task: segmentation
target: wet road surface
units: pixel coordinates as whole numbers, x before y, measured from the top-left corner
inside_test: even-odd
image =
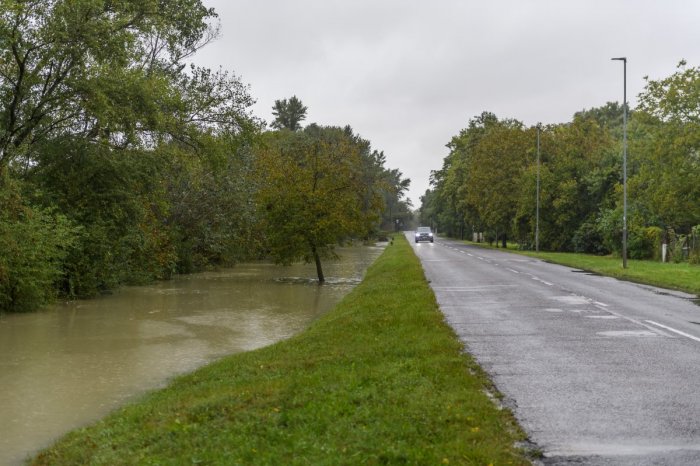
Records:
[[[700,307],[692,301],[695,296],[607,278],[501,251],[484,249],[438,238],[434,243],[421,243],[413,245],[446,319],[492,379],[534,444],[544,452],[543,465],[585,464],[593,465],[700,465]]]

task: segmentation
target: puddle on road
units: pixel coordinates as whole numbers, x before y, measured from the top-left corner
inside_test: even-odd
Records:
[[[551,299],[571,305],[585,305],[590,303],[589,299],[585,297],[576,295],[567,295],[563,296],[556,296],[551,298]]]

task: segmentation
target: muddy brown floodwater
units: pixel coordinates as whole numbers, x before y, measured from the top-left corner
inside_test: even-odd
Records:
[[[381,252],[382,247],[359,247],[340,248],[341,261],[325,263],[326,285],[318,286],[314,280],[315,266],[302,264],[286,267],[263,263],[243,264],[227,270],[183,276],[150,286],[122,288],[112,295],[90,300],[53,305],[38,313],[0,316],[0,465],[20,464],[28,456],[69,430],[96,420],[115,408],[137,398],[147,391],[164,386],[171,377],[190,371],[222,356],[265,346],[298,333],[318,316],[331,308],[360,281],[366,269]]]

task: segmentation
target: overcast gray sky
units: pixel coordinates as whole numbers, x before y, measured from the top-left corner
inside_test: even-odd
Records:
[[[309,109],[306,122],[351,127],[386,155],[388,168],[399,168],[412,182],[409,194],[416,208],[429,184],[430,171],[440,168],[448,150],[444,146],[473,117],[486,110],[502,118],[516,118],[527,125],[569,122],[576,111],[622,100],[623,63],[610,61],[611,57],[628,56],[628,99],[632,108],[644,86],[644,75],[656,80],[673,74],[680,59],[686,59],[689,66],[700,66],[700,1],[694,0],[220,0],[202,0],[206,6],[215,8],[220,17],[221,37],[198,53],[194,61],[199,65],[230,70],[251,86],[251,95],[258,101],[252,112],[269,123],[274,100],[297,95]]]

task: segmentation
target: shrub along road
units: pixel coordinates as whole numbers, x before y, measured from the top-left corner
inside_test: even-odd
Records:
[[[262,349],[229,357],[174,381],[167,389],[155,392],[136,404],[121,409],[95,425],[71,433],[33,459],[33,464],[178,464],[314,464],[423,464],[518,465],[529,463],[514,443],[525,438],[508,411],[496,407],[491,399],[492,387],[480,369],[467,354],[439,311],[419,263],[404,239],[398,238],[366,273],[365,280],[334,309],[296,337]]]
[[[584,273],[578,270],[519,255],[438,239],[435,244],[421,243],[414,246],[448,321],[503,394],[531,440],[543,450],[545,464],[700,464],[700,405],[697,394],[700,381],[700,308],[690,300],[695,296]]]

